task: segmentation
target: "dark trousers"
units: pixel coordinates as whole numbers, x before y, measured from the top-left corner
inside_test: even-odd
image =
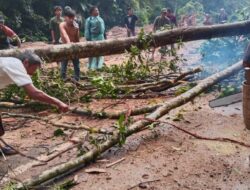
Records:
[[[127,35],[128,37],[135,36],[136,36],[135,29],[131,30],[133,29],[131,29],[127,31]]]
[[[77,81],[79,81],[80,77],[80,63],[79,59],[73,59],[72,62],[73,60],[74,72],[74,79]],[[61,77],[64,79],[66,79],[67,72],[68,60],[65,60],[61,62]]]
[[[4,135],[5,133],[2,121],[1,114],[0,115],[0,137]]]

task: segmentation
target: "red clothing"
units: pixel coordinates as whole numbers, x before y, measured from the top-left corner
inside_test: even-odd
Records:
[[[171,23],[172,24],[176,26],[177,26],[177,21],[176,16],[172,15],[171,15],[166,16],[170,19]]]
[[[12,38],[17,35],[16,34],[16,33],[8,27],[4,25],[1,25],[0,28],[0,50],[5,49],[9,49],[10,47],[10,42],[8,38]]]
[[[8,27],[4,25],[1,27],[0,26],[0,30],[2,30],[5,34],[6,36],[12,38],[14,36],[16,36],[16,34],[13,30]]]

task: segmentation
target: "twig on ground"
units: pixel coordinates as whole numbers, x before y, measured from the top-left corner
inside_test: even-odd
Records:
[[[72,125],[62,124],[56,123],[51,121],[51,119],[44,117],[46,118],[44,118],[37,116],[30,115],[26,114],[18,114],[2,112],[3,117],[4,116],[7,116],[17,118],[33,119],[34,120],[43,121],[47,123],[53,125],[51,126],[59,127],[67,129],[78,130],[85,130],[90,132],[91,133],[98,133],[108,135],[112,135],[113,133],[114,132],[109,132],[103,129],[89,127],[85,125],[81,124],[80,126],[76,126]]]
[[[148,119],[149,118],[144,118],[142,119],[148,121],[152,122],[157,123],[167,124],[185,133],[198,139],[210,141],[228,142],[235,144],[237,144],[245,147],[250,148],[250,144],[247,144],[243,142],[238,141],[233,139],[222,137],[212,138],[199,135],[191,132],[176,125],[172,123],[162,121],[158,120]]]
[[[102,112],[109,108],[112,108],[117,105],[121,104],[125,104],[125,100],[120,100],[120,101],[110,104],[107,106],[103,108],[102,108],[101,112]]]
[[[73,146],[68,148],[69,149],[62,150],[64,151],[59,152],[52,157],[48,158],[50,159],[42,160],[45,162],[49,162],[56,158],[69,151],[70,150],[71,150],[77,147],[81,144],[83,143],[79,143],[74,145]]]
[[[112,163],[106,165],[106,168],[109,168],[113,166],[118,164],[119,163],[123,162],[125,159],[125,157],[122,158]]]
[[[141,185],[142,184],[156,182],[161,181],[161,179],[157,179],[153,180],[150,180],[142,182],[139,183],[127,189],[130,190],[131,190]]]

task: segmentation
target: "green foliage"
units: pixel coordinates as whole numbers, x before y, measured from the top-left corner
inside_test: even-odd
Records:
[[[1,7],[0,10],[4,16],[6,20],[6,24],[10,26],[12,28],[22,37],[27,37],[27,40],[40,40],[42,36],[48,36],[49,33],[48,28],[48,21],[50,14],[51,16],[50,11],[52,7],[52,5],[49,0],[40,1],[36,0],[31,1],[31,0],[26,1],[22,0],[11,0],[7,1],[3,0],[0,0]]]
[[[16,184],[12,182],[8,182],[3,188],[3,190],[15,190],[16,188]]]
[[[180,112],[177,114],[176,115],[173,119],[173,121],[178,122],[185,119],[184,118],[184,117],[182,113]]]
[[[176,96],[178,96],[188,91],[194,87],[195,86],[197,85],[194,83],[189,83],[188,85],[184,86],[182,86],[178,88],[177,89],[175,93]]]
[[[108,29],[116,25],[124,25],[124,18],[127,13],[127,8],[131,6],[135,11],[139,18],[139,25],[147,24],[153,21],[154,17],[160,13],[158,7],[163,7],[165,4],[165,2],[161,0],[157,0],[153,2],[149,0],[107,0],[103,1],[95,0],[42,0],[44,1],[36,0],[11,0],[7,1],[3,0],[0,0],[1,7],[0,12],[5,16],[7,24],[17,32],[26,41],[46,40],[50,37],[49,28],[49,21],[53,14],[53,6],[58,5],[65,7],[67,4],[77,11],[78,16],[80,21],[84,22],[85,18],[89,16],[89,10],[91,6],[96,5],[99,7],[101,14],[105,21]]]
[[[185,5],[186,6],[184,6],[178,10],[178,15],[188,15],[195,14],[197,17],[198,18],[198,22],[201,22],[203,18],[204,12],[204,8],[202,3],[201,5],[201,3],[197,1],[191,0],[192,1],[188,1]]]
[[[56,185],[50,190],[70,190],[71,189],[78,184],[74,179],[71,179],[67,180],[61,184],[57,185]]]
[[[102,97],[108,97],[106,96],[114,98],[117,96],[117,89],[112,80],[106,79],[105,79],[101,76],[99,77],[94,77],[91,81],[92,85],[98,89],[98,91],[97,96]]]
[[[32,78],[33,84],[39,89],[43,91],[49,95],[56,97],[59,99],[63,101],[73,101],[75,100],[73,95],[75,95],[78,90],[74,85],[70,83],[66,83],[62,80],[58,71],[52,70],[48,72],[43,72],[44,76],[39,76],[41,75],[40,71],[37,71],[35,75]],[[18,87],[15,85],[10,85],[10,86],[4,89],[2,93],[1,98],[5,101],[11,101],[18,98],[19,102],[24,102],[26,98],[26,94],[23,89]],[[43,79],[45,76],[46,80]]]
[[[80,100],[80,102],[84,103],[88,103],[92,101],[91,98],[92,98],[91,95],[83,95],[85,96],[81,96],[79,100]]]
[[[58,129],[54,131],[54,136],[56,137],[65,136],[65,134],[63,130],[62,129]]]
[[[125,118],[125,116],[123,113],[119,118],[118,123],[117,121],[118,128],[117,126],[119,133],[119,138],[120,136],[119,145],[121,146],[125,144],[126,140],[127,126]]]
[[[22,89],[16,85],[14,83],[13,85],[9,85],[7,88],[3,89],[1,99],[4,101],[12,101],[14,99],[18,98],[18,102],[19,100],[22,104],[24,102],[26,95],[26,94],[23,89]]]
[[[219,96],[219,98],[221,98],[229,96],[234,94],[239,93],[239,89],[234,86],[228,85],[230,86],[226,86],[225,88],[222,88],[222,90]]]
[[[47,41],[50,35],[48,26],[50,18],[53,16],[53,6],[58,5],[65,7],[67,4],[77,11],[78,17],[81,22],[84,23],[85,18],[89,16],[89,10],[91,6],[96,5],[99,7],[102,17],[103,17],[108,28],[118,25],[123,26],[124,24],[124,18],[127,13],[127,7],[133,7],[135,14],[140,18],[138,23],[140,26],[154,22],[155,17],[160,15],[160,10],[165,7],[170,7],[176,12],[178,16],[185,15],[193,12],[197,14],[197,18],[203,19],[203,12],[210,13],[217,19],[219,10],[223,7],[229,13],[231,21],[236,20],[246,20],[249,16],[249,12],[250,2],[247,0],[232,1],[224,0],[217,0],[215,5],[214,1],[200,0],[197,1],[193,0],[148,0],[107,0],[103,1],[97,0],[42,0],[44,1],[38,0],[0,0],[1,7],[0,8],[0,12],[4,15],[7,24],[12,28],[26,41],[35,41],[40,40]]]
[[[131,81],[136,80],[145,79],[150,73],[149,65],[145,64],[138,64],[138,63],[131,60],[128,60],[128,61],[124,63],[121,65],[113,65],[109,67],[105,67],[104,70],[106,72],[110,74],[115,82],[118,83],[126,83],[127,81]]]

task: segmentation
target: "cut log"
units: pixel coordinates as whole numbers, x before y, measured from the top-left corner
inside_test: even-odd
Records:
[[[230,67],[225,70],[211,76],[201,82],[195,87],[183,94],[175,98],[174,99],[163,104],[159,107],[154,112],[147,116],[145,120],[138,121],[129,126],[125,134],[124,135],[128,137],[129,136],[140,131],[150,124],[152,124],[154,119],[159,119],[165,115],[171,110],[175,108],[183,105],[187,103],[194,98],[203,92],[203,91],[212,86],[221,80],[226,78],[239,71],[242,69],[242,63],[240,62]],[[108,140],[84,155],[68,162],[51,168],[46,171],[42,172],[39,176],[27,180],[23,183],[18,185],[17,189],[25,189],[39,185],[61,175],[68,174],[73,171],[77,169],[81,168],[90,162],[94,160],[102,153],[106,151],[115,145],[119,143],[120,139],[120,134],[117,132]]]
[[[113,39],[103,41],[93,42],[82,42],[73,44],[61,45],[53,45],[41,48],[29,49],[33,51],[47,62],[60,61],[67,59],[79,58],[83,58],[108,55],[124,53],[127,49],[127,52],[133,44],[139,48],[144,46],[140,42],[140,40],[136,37],[129,38]],[[245,22],[240,22],[232,24],[228,24],[208,26],[197,27],[183,28],[174,29],[170,31],[161,32],[153,35],[152,38],[151,46],[157,47],[175,43],[214,38],[249,34],[250,28],[250,20]],[[11,49],[13,50],[4,50],[0,51],[0,57],[15,56],[20,53],[24,51],[24,50]]]

